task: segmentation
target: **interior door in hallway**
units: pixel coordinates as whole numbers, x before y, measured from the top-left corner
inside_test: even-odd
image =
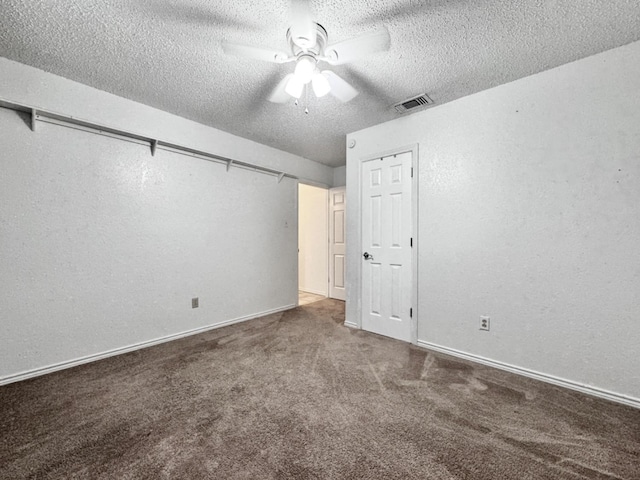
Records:
[[[329,253],[329,296],[336,299],[345,300],[345,221],[346,187],[338,187],[329,190],[329,220],[330,224],[329,229],[330,236]]]
[[[361,183],[362,187],[362,299],[362,329],[405,341],[411,341],[412,262],[412,152],[408,152],[363,162]]]

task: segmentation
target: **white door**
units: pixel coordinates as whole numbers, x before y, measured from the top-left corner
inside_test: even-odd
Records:
[[[362,329],[405,341],[411,341],[412,285],[412,185],[412,152],[407,152],[363,162],[361,183],[362,187],[362,283]]]
[[[345,222],[346,188],[344,187],[329,189],[329,230],[330,234],[329,249],[329,296],[336,299],[345,300]]]

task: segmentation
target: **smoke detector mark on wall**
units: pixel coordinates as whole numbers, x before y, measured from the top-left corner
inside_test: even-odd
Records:
[[[397,113],[405,113],[411,111],[415,111],[429,106],[434,104],[433,100],[425,94],[420,95],[407,99],[394,105],[394,107]]]

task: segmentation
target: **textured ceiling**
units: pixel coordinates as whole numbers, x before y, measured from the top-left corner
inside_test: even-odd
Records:
[[[361,94],[346,105],[329,96],[319,99],[309,98],[309,116],[291,103],[280,105],[265,100],[280,79],[293,70],[294,64],[277,65],[224,55],[220,43],[226,41],[287,50],[285,35],[288,26],[289,0],[239,0],[220,2],[201,0],[2,0],[0,7],[0,55],[4,57],[332,166],[345,164],[345,134],[397,117],[390,105],[425,91],[439,104],[640,39],[640,2],[636,0],[393,0],[311,1],[316,20],[327,29],[331,44],[386,25],[391,35],[391,49],[332,69],[355,86]]]

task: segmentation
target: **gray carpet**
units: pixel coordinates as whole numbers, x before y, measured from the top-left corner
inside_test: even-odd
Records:
[[[38,478],[321,479],[570,479],[640,479],[640,411],[476,364],[437,354],[401,342],[343,327],[344,303],[325,300],[303,307],[0,388],[0,477],[4,479]]]

